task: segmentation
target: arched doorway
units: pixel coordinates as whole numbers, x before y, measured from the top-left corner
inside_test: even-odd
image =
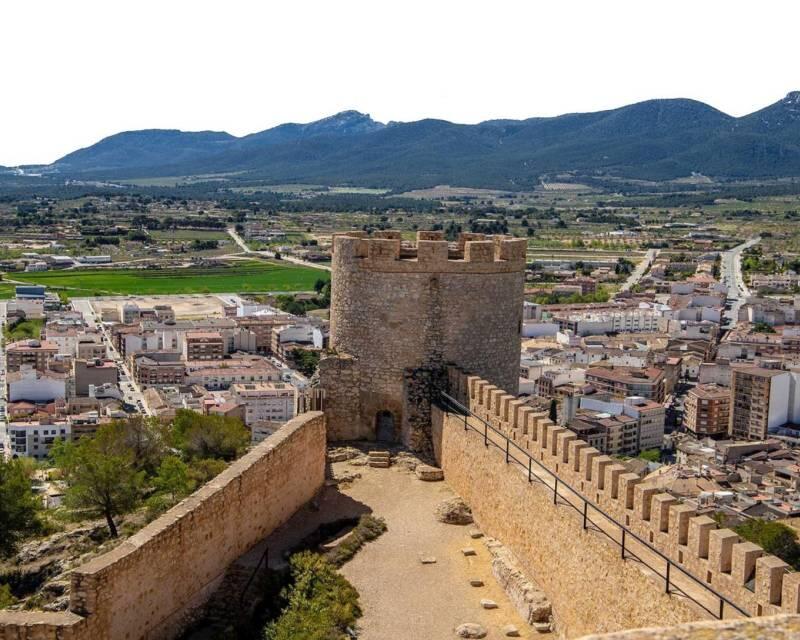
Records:
[[[389,410],[384,410],[377,413],[375,422],[376,432],[376,440],[382,442],[395,442],[395,431],[393,414]]]

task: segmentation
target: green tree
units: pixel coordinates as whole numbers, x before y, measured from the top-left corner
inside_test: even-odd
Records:
[[[195,488],[195,482],[190,475],[190,471],[189,466],[176,456],[166,456],[161,462],[157,474],[153,480],[154,486],[159,494],[166,495],[173,504],[187,495]]]
[[[124,441],[123,434],[118,425],[110,424],[100,428],[94,437],[81,439],[77,442],[57,441],[52,451],[52,458],[63,474],[68,486],[65,498],[68,506],[78,509],[84,509],[91,514],[104,517],[111,536],[116,538],[119,534],[113,517],[129,512],[138,504],[145,473],[136,469],[134,454]]]
[[[213,458],[227,460],[233,460],[245,450],[250,440],[249,432],[242,422],[235,418],[213,415],[203,415],[189,410],[181,409],[176,412],[172,430],[173,443],[178,448],[190,459],[199,458]]]
[[[751,519],[734,528],[736,532],[743,538],[760,546],[768,553],[775,555],[796,569],[800,569],[800,545],[797,541],[797,533],[792,529],[781,522],[758,519]]]
[[[39,518],[40,503],[31,488],[30,479],[24,463],[19,460],[5,460],[4,456],[0,455],[0,557],[10,556],[15,550],[17,545],[25,536],[35,533],[40,530],[41,524]]]

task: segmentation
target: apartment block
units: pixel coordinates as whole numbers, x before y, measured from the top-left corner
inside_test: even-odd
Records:
[[[729,430],[731,402],[731,389],[714,384],[700,384],[690,390],[686,396],[683,423],[685,429],[697,438],[714,437],[726,437]]]

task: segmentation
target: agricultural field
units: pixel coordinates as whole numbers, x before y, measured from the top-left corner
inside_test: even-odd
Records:
[[[9,299],[14,297],[15,293],[15,285],[11,284],[4,283],[0,283],[0,299]]]
[[[310,291],[318,279],[328,279],[328,273],[321,270],[276,262],[244,261],[231,266],[149,269],[106,269],[80,270],[28,273],[19,276],[20,280],[44,285],[53,290],[63,290],[70,295],[93,295],[174,294],[241,292]]]

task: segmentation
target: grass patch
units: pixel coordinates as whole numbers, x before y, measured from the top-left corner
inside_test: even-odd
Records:
[[[342,576],[337,572],[335,566],[322,556],[309,552],[294,555],[290,561],[291,583],[282,593],[288,604],[277,619],[267,625],[264,634],[265,640],[332,640],[348,637],[356,621],[362,614],[357,590]]]
[[[386,531],[387,527],[384,519],[367,514],[361,516],[358,523],[342,542],[325,554],[325,558],[335,566],[340,567],[353,558],[363,545],[370,541],[377,539],[380,535]]]
[[[39,339],[41,336],[41,331],[44,323],[44,319],[29,319],[7,324],[4,329],[4,335],[7,341],[16,341],[30,339]]]
[[[15,289],[16,285],[0,283],[0,299],[10,299],[15,297]]]
[[[96,295],[132,295],[280,291],[312,291],[317,279],[330,277],[321,270],[278,262],[254,261],[243,261],[232,265],[226,266],[155,269],[110,269],[80,270],[26,274],[25,280],[51,288],[67,290],[76,289],[90,291]],[[73,297],[78,294],[68,291]]]

